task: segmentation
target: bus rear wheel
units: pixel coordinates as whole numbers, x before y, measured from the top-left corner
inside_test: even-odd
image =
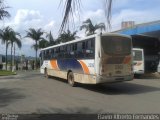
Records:
[[[69,72],[67,79],[70,86],[75,87],[76,86],[76,82],[74,81],[74,77],[73,72]]]

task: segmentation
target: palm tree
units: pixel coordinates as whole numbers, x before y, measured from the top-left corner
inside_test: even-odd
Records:
[[[11,17],[10,16],[9,12],[4,9],[10,8],[9,7],[4,5],[4,0],[0,0],[0,20],[3,20],[5,18]]]
[[[78,10],[79,12],[80,10],[81,4],[81,0],[65,0],[64,8],[65,10],[63,18],[60,29],[60,33],[61,33],[65,30],[67,23],[68,25],[69,20],[71,17],[74,18],[73,15],[74,12]],[[105,13],[107,21],[108,26],[110,27],[111,14],[112,6],[112,1],[114,0],[105,0]],[[63,2],[63,0],[60,1]]]
[[[79,37],[77,36],[76,35],[77,31],[74,31],[73,34],[70,30],[66,30],[68,31],[66,32],[61,33],[57,39],[56,43],[57,41],[57,43],[66,42],[73,40]]]
[[[13,30],[10,32],[10,40],[9,40],[11,47],[11,69],[12,71],[13,61],[13,55],[12,57],[13,46],[15,43],[18,47],[19,48],[23,47],[22,46],[22,44],[20,38],[21,38],[20,34],[16,32]]]
[[[46,40],[44,39],[40,41],[39,42],[38,48],[41,49],[49,46],[50,44],[51,43]],[[34,45],[34,47],[35,47],[35,46]]]
[[[96,33],[94,32],[98,29],[100,29],[102,33],[102,30],[105,30],[105,24],[104,23],[100,23],[95,25],[93,25],[92,21],[90,19],[86,19],[88,20],[84,21],[82,26],[80,26],[80,30],[85,29],[86,29],[86,32],[84,32],[88,35],[86,36],[91,35]]]
[[[46,39],[47,37],[49,41],[48,46],[55,45],[55,41],[52,35],[51,30],[50,33],[46,35]]]
[[[6,69],[7,71],[7,66],[8,62],[7,57],[8,46],[10,42],[11,36],[12,28],[10,28],[9,26],[7,27],[2,30],[1,29],[0,35],[1,41],[2,39],[2,44],[5,44],[6,46],[6,62],[5,60],[6,64]]]
[[[26,31],[27,33],[26,37],[28,37],[35,41],[35,43],[32,47],[32,49],[33,47],[36,52],[36,62],[35,60],[36,67],[37,69],[37,52],[39,48],[39,41],[44,39],[43,38],[42,36],[44,33],[41,28],[37,29],[37,30],[33,28],[30,28],[29,31]]]
[[[100,29],[100,30],[102,34],[103,29],[105,32],[106,28],[104,23],[98,23],[100,24],[96,24],[95,27],[96,29]]]

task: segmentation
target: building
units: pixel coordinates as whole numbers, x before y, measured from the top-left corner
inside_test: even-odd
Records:
[[[121,29],[130,28],[134,26],[135,24],[135,22],[133,21],[123,21],[121,24]]]
[[[114,33],[117,33],[124,34],[132,36],[133,43],[133,47],[138,47],[144,49],[144,53],[146,61],[146,65],[147,71],[156,72],[158,70],[160,70],[160,37],[160,19],[159,21],[155,21],[141,24],[134,25],[136,24],[132,21],[124,22],[122,22],[122,29],[117,31],[114,31]],[[159,68],[158,66],[159,63]]]

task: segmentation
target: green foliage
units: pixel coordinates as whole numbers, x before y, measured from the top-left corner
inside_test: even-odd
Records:
[[[87,36],[90,35],[96,34],[95,33],[95,31],[98,29],[100,29],[102,33],[103,30],[105,30],[105,24],[104,23],[100,23],[95,25],[93,25],[92,21],[89,19],[87,19],[87,20],[83,22],[82,26],[80,26],[80,30],[85,29],[87,30],[85,32]]]
[[[37,30],[33,28],[30,28],[29,31],[26,31],[27,34],[26,37],[30,38],[36,42],[34,43],[36,44],[32,45],[32,49],[33,47],[36,52],[36,69],[37,67],[37,52],[39,48],[39,41],[43,40],[44,38],[42,36],[44,33],[41,28],[37,29]]]
[[[51,46],[56,44],[51,32],[50,30],[50,33],[46,35],[46,39],[47,38],[49,42],[47,43],[47,41],[43,41],[44,44],[46,44],[48,45],[46,46]]]
[[[0,76],[5,76],[12,75],[16,75],[16,73],[14,72],[2,70],[0,70]]]
[[[69,30],[66,31],[68,32],[62,32],[64,33],[60,34],[56,41],[57,44],[61,43],[62,41],[62,43],[74,40],[78,37],[76,35],[77,31],[74,31],[73,33]]]
[[[5,44],[6,46],[6,70],[7,68],[7,63],[8,63],[7,59],[7,55],[8,45],[11,45],[11,54],[12,55],[13,44],[15,43],[20,49],[22,46],[22,44],[20,38],[21,38],[20,34],[16,32],[11,28],[9,26],[7,27],[6,27],[2,30],[0,30],[0,39],[2,40],[2,44]],[[12,56],[11,56],[11,60],[12,60]]]
[[[40,41],[38,47],[40,49],[47,47],[50,45],[48,41],[44,39]]]
[[[2,19],[10,17],[10,15],[8,11],[5,10],[10,7],[6,6],[5,7],[4,0],[0,0],[0,20],[4,20]]]
[[[36,30],[37,29],[31,28],[30,27],[29,31],[26,31],[27,33],[26,37],[30,38],[35,41],[35,44],[31,47],[35,49],[36,52],[39,48],[39,41],[44,39],[42,36],[44,33],[41,28]]]

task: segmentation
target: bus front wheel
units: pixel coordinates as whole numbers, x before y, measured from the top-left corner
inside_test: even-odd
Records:
[[[74,78],[73,72],[69,72],[67,79],[70,86],[71,85],[73,87],[77,86],[76,85],[76,81],[75,83]]]

